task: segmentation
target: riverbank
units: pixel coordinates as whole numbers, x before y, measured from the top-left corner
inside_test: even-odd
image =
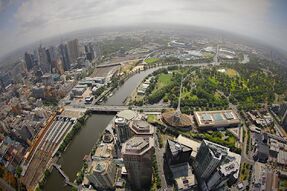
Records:
[[[62,169],[69,178],[72,183],[77,178],[77,173],[83,165],[83,160],[84,156],[91,152],[92,149],[97,142],[100,138],[106,127],[113,117],[113,115],[91,114],[87,119],[86,123],[75,136],[65,150],[61,155],[61,158],[58,159],[57,164],[61,165]],[[43,190],[52,190],[50,191],[59,190],[70,190],[70,187],[64,185],[64,180],[58,172],[52,169],[51,174],[48,178]]]
[[[75,181],[74,182],[79,185],[80,184],[83,182],[86,169],[90,167],[91,163],[90,165],[89,161],[95,153],[100,144],[103,144],[103,137],[105,132],[107,131],[111,132],[113,136],[113,125],[115,118],[114,116],[112,119],[101,134],[100,138],[98,140],[93,147],[89,153],[90,154],[85,155],[84,159],[84,162],[81,168],[77,173],[77,176]]]
[[[92,114],[87,120],[86,127],[81,129],[71,142],[64,152],[62,153],[61,157],[58,162],[62,167],[62,169],[69,177],[71,181],[76,180],[76,174],[81,168],[83,164],[83,160],[82,160],[87,153],[90,153],[93,147],[101,136],[104,130],[113,117],[113,115],[103,114]],[[105,103],[105,105],[122,105],[125,99],[130,95],[132,91],[136,89],[143,79],[154,71],[162,67],[167,67],[172,65],[167,65],[148,69],[139,73],[136,73],[127,79],[123,85],[110,97],[108,99]],[[47,180],[47,182],[44,187],[44,190],[52,191],[57,190],[69,190],[67,187],[63,186],[63,180],[61,176],[54,170],[52,170],[51,174]],[[204,64],[199,65],[204,67]]]
[[[57,162],[61,157],[61,153],[63,153],[69,145],[72,140],[83,126],[85,125],[86,121],[89,116],[90,115],[86,114],[85,115],[78,119],[76,123],[71,129],[65,136],[62,142],[59,146],[54,157],[51,158],[41,179],[41,180],[36,188],[36,190],[41,190],[43,189],[45,184],[53,169],[53,164],[56,164]]]

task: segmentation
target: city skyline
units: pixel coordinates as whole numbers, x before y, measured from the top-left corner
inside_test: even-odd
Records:
[[[183,0],[180,4],[172,0],[161,2],[163,1],[152,2],[148,0],[139,2],[129,1],[110,1],[106,2],[98,1],[88,1],[84,2],[76,1],[71,2],[61,1],[34,1],[2,0],[0,3],[0,33],[2,44],[0,47],[1,57],[16,49],[40,40],[54,36],[63,35],[69,32],[97,27],[141,25],[152,23],[177,24],[204,27],[221,30],[253,38],[267,44],[286,51],[287,50],[286,43],[284,36],[286,32],[286,14],[284,9],[287,5],[285,1],[281,0],[272,1],[268,0],[261,1],[257,0],[252,2],[246,1],[229,2],[225,0],[215,1],[211,0],[201,1],[187,1]],[[69,7],[64,5],[69,3]]]
[[[287,189],[287,25],[287,0],[156,0],[110,0],[106,1],[94,0],[0,0],[0,180],[0,190],[15,191],[93,190],[186,191],[211,191],[226,190],[235,191],[274,190],[283,191]]]

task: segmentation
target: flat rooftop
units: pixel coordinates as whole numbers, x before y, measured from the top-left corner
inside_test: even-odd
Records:
[[[130,129],[137,135],[153,135],[154,133],[154,127],[152,125],[145,121],[141,120],[133,120],[130,125]]]
[[[176,138],[176,142],[180,143],[181,144],[186,146],[187,147],[191,148],[192,150],[191,156],[194,158],[196,157],[198,150],[201,144],[200,142],[190,139],[181,135],[180,135]]]
[[[129,121],[130,120],[131,120],[137,117],[138,113],[137,115],[137,112],[130,110],[124,110],[119,112],[118,112],[116,116],[119,118],[123,118]]]
[[[218,111],[204,111],[194,112],[194,116],[196,121],[199,128],[210,127],[222,127],[235,126],[240,124],[240,121],[236,113],[232,110],[220,110]]]
[[[175,141],[171,140],[168,139],[168,141],[167,139],[168,145],[172,154],[172,155],[176,156],[179,152],[187,152],[191,151],[191,148],[190,148]]]
[[[113,146],[113,144],[102,144],[98,146],[95,152],[94,157],[103,158],[112,158]]]
[[[110,160],[94,160],[88,170],[89,174],[93,174],[93,172],[100,173],[105,173],[108,169],[108,168],[111,164],[112,161]]]
[[[132,137],[132,138],[128,140],[123,144],[122,149],[122,154],[140,155],[150,150],[150,148],[154,146],[154,139],[150,137],[146,138],[140,137]]]

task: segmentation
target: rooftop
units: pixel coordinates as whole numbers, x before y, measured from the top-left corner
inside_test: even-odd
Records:
[[[100,144],[97,148],[93,157],[104,158],[112,158],[113,146],[113,144]]]
[[[137,114],[135,111],[129,110],[122,110],[124,111],[120,111],[119,114],[118,112],[116,116],[121,118],[125,118],[127,120],[131,120],[135,118],[136,118]]]
[[[122,153],[127,154],[135,154],[139,155],[144,153],[150,149],[150,148],[154,146],[154,139],[150,137],[146,138],[140,137],[132,137],[132,138],[128,140],[123,144],[122,149]]]
[[[148,134],[152,135],[154,132],[154,127],[147,122],[142,120],[133,120],[131,123],[130,127],[133,132],[138,135],[144,134]]]
[[[170,168],[172,172],[174,180],[175,180],[178,187],[179,188],[186,188],[186,189],[190,187],[195,185],[196,183],[195,175],[192,172],[192,170],[188,163],[183,163],[179,164],[170,166]]]
[[[89,172],[92,173],[102,173],[106,172],[111,162],[110,160],[97,160],[93,161],[91,165],[90,170]]]
[[[211,153],[214,157],[221,159],[223,155],[227,155],[229,151],[229,148],[223,146],[209,141],[205,140],[202,141],[208,146]]]
[[[190,155],[194,158],[196,157],[198,149],[199,149],[201,143],[197,141],[187,138],[181,135],[179,135],[176,140],[179,143],[188,147],[192,149],[192,154]]]
[[[185,114],[183,114],[175,110],[171,111],[169,111],[162,114],[163,121],[168,125],[172,127],[191,127],[192,125],[192,121],[190,116]]]
[[[172,154],[173,155],[177,155],[179,151],[180,152],[187,152],[191,150],[192,149],[175,141],[169,140],[167,140],[170,150]]]
[[[240,165],[236,160],[234,160],[230,162],[222,165],[220,167],[220,171],[223,175],[224,173],[224,176],[228,176],[228,175],[236,172],[239,171]]]
[[[194,112],[194,115],[197,123],[199,127],[203,127],[214,126],[216,127],[232,125],[238,125],[240,124],[240,120],[238,118],[236,113],[232,110],[221,110],[217,111],[206,111]]]

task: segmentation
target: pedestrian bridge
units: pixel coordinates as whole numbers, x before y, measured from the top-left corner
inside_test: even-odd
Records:
[[[69,178],[64,172],[61,168],[61,165],[59,165],[55,163],[53,163],[52,166],[56,168],[61,175],[62,175],[65,180],[65,183],[70,186],[77,188],[78,186],[75,184],[71,182],[70,182]]]

